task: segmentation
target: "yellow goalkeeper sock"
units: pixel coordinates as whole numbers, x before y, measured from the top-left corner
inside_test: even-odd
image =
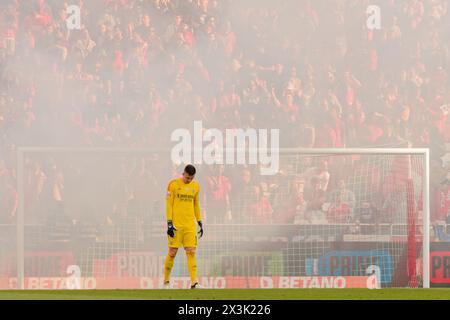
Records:
[[[187,262],[188,268],[191,280],[191,285],[194,285],[197,281],[197,269],[196,260],[195,251],[188,251],[186,252]]]
[[[169,282],[170,280],[170,276],[171,272],[174,262],[174,257],[168,254],[165,260],[164,271],[164,282]]]

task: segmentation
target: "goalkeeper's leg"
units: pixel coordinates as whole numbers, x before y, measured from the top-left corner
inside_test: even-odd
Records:
[[[194,247],[186,247],[185,250],[186,251],[187,263],[191,281],[191,287],[194,286],[198,285],[197,272],[196,255],[195,257],[196,248]]]
[[[164,271],[164,285],[168,285],[170,281],[170,275],[174,264],[174,260],[178,250],[178,248],[170,247],[169,246],[169,251],[167,256],[165,260]]]

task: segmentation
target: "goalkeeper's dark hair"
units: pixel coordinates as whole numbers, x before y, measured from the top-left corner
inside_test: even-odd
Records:
[[[195,175],[196,173],[196,168],[192,165],[190,164],[185,167],[184,172],[185,172],[191,176]]]

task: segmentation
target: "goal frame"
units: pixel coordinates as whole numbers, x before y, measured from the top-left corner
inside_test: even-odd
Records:
[[[430,209],[429,186],[430,170],[429,166],[430,162],[430,152],[428,148],[280,148],[276,150],[279,155],[285,154],[344,155],[356,154],[365,155],[421,155],[424,157],[423,164],[424,168],[423,173],[423,186],[422,190],[423,204],[423,257],[422,261],[423,275],[423,288],[430,288],[430,223]],[[64,153],[66,152],[79,153],[153,153],[159,152],[166,153],[171,151],[168,149],[144,148],[95,148],[45,147],[19,147],[17,150],[17,174],[18,208],[16,218],[16,237],[17,289],[24,290],[25,268],[25,247],[24,190],[24,166],[25,154],[34,153]]]

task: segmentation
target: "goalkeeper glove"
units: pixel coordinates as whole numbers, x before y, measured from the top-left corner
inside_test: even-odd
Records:
[[[198,230],[199,237],[200,239],[203,235],[203,226],[201,221],[198,221],[198,224],[200,228],[199,232]]]
[[[178,230],[174,227],[174,226],[172,221],[170,219],[167,224],[168,226],[167,234],[171,237],[174,237],[174,231]]]

